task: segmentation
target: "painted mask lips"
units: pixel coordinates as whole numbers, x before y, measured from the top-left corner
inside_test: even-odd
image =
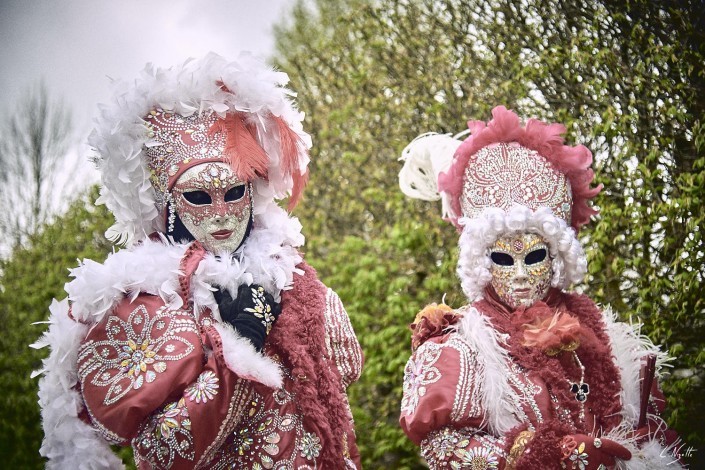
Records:
[[[530,294],[531,290],[530,288],[518,288],[514,290],[515,295],[521,296],[525,296],[529,294]]]
[[[233,231],[229,230],[222,230],[211,233],[211,236],[217,240],[223,240],[227,239],[232,235]]]

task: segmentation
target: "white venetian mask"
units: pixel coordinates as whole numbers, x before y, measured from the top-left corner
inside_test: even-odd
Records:
[[[552,263],[547,244],[542,237],[533,233],[516,233],[499,238],[490,248],[491,267],[490,272],[492,276],[491,284],[502,301],[512,308],[529,307],[537,301],[544,299],[548,292],[553,272]]]
[[[223,162],[209,162],[191,167],[180,176],[172,189],[175,211],[194,238],[203,244],[206,249],[214,253],[233,252],[240,246],[245,237],[252,212],[252,201],[248,183],[239,180],[230,167]]]

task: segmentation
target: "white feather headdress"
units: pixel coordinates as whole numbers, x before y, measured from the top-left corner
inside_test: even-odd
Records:
[[[106,204],[115,216],[116,222],[106,233],[107,237],[117,242],[131,244],[143,240],[151,233],[164,230],[164,221],[155,204],[155,193],[150,181],[150,173],[145,161],[143,149],[149,138],[144,118],[155,107],[184,116],[205,112],[213,112],[223,118],[229,113],[246,113],[249,125],[256,127],[259,143],[269,158],[267,177],[254,180],[254,206],[256,214],[264,212],[274,199],[284,198],[295,189],[296,179],[305,179],[311,138],[302,128],[303,113],[298,111],[292,101],[295,94],[285,87],[289,80],[287,74],[273,70],[260,59],[248,53],[242,53],[233,61],[229,62],[215,53],[211,53],[199,60],[190,59],[178,66],[165,69],[147,65],[139,78],[133,82],[118,81],[113,83],[113,99],[109,104],[100,106],[100,113],[88,142],[97,152],[95,161],[102,175],[101,195],[97,202]],[[277,122],[284,122],[300,141],[295,162],[285,162]],[[296,170],[292,176],[291,166]]]

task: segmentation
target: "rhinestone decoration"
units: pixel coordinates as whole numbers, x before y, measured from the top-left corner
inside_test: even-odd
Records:
[[[150,180],[156,192],[157,209],[162,213],[168,201],[168,191],[170,184],[174,182],[181,169],[192,166],[200,161],[213,161],[222,160],[222,156],[225,146],[225,135],[218,133],[209,135],[210,128],[217,121],[217,114],[210,112],[193,115],[186,117],[157,108],[149,113],[145,119],[145,123],[149,140],[145,145],[145,152],[147,164],[150,174]]]
[[[526,264],[526,257],[537,250],[544,249],[548,253],[548,246],[543,238],[533,233],[516,233],[499,238],[490,248],[490,253],[503,253],[509,256],[513,261],[511,265],[499,265],[492,261],[490,269],[491,278],[490,282],[499,297],[510,307],[516,308],[520,306],[529,307],[546,296],[550,287],[550,282],[553,275],[552,262],[548,254],[542,261],[531,264]]]
[[[514,205],[522,205],[533,210],[543,207],[549,207],[555,215],[570,224],[572,199],[569,183],[564,175],[553,168],[550,163],[534,151],[521,146],[516,143],[500,143],[495,145],[484,147],[471,157],[465,170],[461,200],[463,215],[472,219],[487,207],[497,207],[506,211]]]

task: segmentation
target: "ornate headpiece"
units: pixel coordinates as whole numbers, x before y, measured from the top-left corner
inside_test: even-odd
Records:
[[[247,53],[241,53],[235,61],[229,62],[213,53],[199,60],[189,60],[177,67],[162,69],[148,65],[139,80],[133,83],[118,82],[114,84],[114,102],[102,108],[96,127],[88,142],[98,152],[96,163],[102,174],[102,190],[98,203],[105,203],[115,216],[116,222],[105,235],[118,242],[134,242],[142,240],[155,231],[163,231],[169,191],[180,175],[192,166],[209,161],[227,162],[241,180],[253,183],[255,214],[265,212],[272,201],[289,196],[290,209],[298,202],[307,179],[308,151],[312,140],[301,128],[302,115],[291,101],[292,92],[285,87],[288,76],[269,67],[261,60]]]
[[[501,142],[484,147],[472,155],[465,168],[460,203],[462,216],[473,219],[488,207],[496,207],[506,211],[516,205],[522,205],[534,210],[547,206],[557,216],[570,223],[571,215],[572,197],[569,184],[564,174],[554,169],[551,164],[535,151],[522,146],[515,142],[509,143]]]
[[[486,208],[497,207],[506,210],[515,205],[521,205],[533,210],[543,207],[549,207],[555,215],[563,219],[577,231],[596,211],[587,205],[587,201],[597,195],[602,187],[590,188],[594,175],[591,168],[592,154],[584,145],[566,146],[561,136],[565,131],[565,126],[558,124],[549,124],[533,119],[528,120],[524,128],[516,114],[499,105],[492,110],[493,119],[486,123],[482,121],[469,121],[468,125],[471,135],[460,144],[447,171],[438,174],[438,189],[447,195],[451,220],[456,223],[459,217],[473,218]]]
[[[458,270],[466,293],[471,299],[477,296],[489,279],[487,249],[500,236],[513,231],[530,231],[542,235],[549,244],[554,262],[554,286],[563,287],[580,280],[587,270],[584,255],[575,233],[597,212],[586,203],[602,189],[589,187],[595,175],[591,169],[592,155],[585,146],[565,146],[562,136],[566,128],[559,124],[548,124],[532,119],[522,126],[518,116],[501,105],[492,110],[493,119],[487,123],[480,121],[468,121],[470,136],[462,141],[456,136],[433,134],[422,135],[405,148],[401,158],[406,162],[400,174],[400,185],[404,193],[415,198],[427,200],[443,200],[444,216],[461,230],[461,254]]]

